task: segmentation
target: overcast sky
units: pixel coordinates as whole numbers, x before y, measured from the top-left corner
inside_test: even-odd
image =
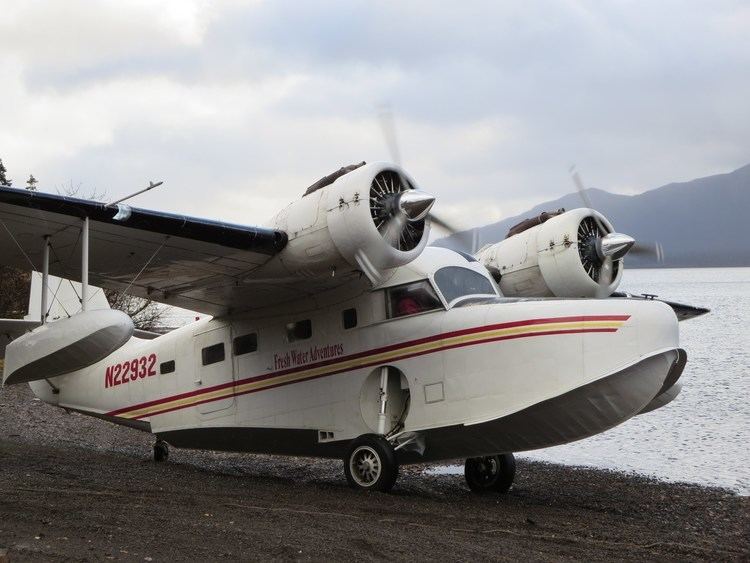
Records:
[[[575,162],[588,185],[625,193],[641,192],[670,182],[730,171],[750,161],[750,3],[729,1],[511,2],[407,2],[314,1],[262,2],[177,0],[51,1],[3,0],[0,16],[0,155],[17,187],[33,172],[45,192],[72,183],[116,197],[135,191],[151,180],[164,180],[166,185],[133,201],[134,205],[254,224],[261,224],[318,178],[348,163],[390,159],[377,118],[379,107],[388,103],[395,116],[403,164],[424,190],[438,195],[437,210],[465,227],[492,222],[573,190],[567,168]]]

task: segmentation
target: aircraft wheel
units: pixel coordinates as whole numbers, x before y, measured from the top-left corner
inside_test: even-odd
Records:
[[[476,493],[498,492],[503,493],[507,492],[513,484],[516,468],[515,459],[512,453],[474,458],[467,458],[465,465],[465,479],[470,489]]]
[[[169,448],[167,443],[161,440],[157,440],[153,448],[154,450],[154,462],[163,462],[168,460],[169,454]]]
[[[344,461],[345,475],[350,486],[359,489],[386,492],[392,488],[396,481],[398,474],[398,465],[394,449],[389,442],[381,436],[374,434],[365,434],[355,439],[350,446]]]

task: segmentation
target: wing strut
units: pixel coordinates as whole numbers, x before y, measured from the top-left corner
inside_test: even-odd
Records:
[[[82,287],[81,292],[82,310],[84,313],[87,309],[88,292],[89,262],[89,218],[87,215],[83,220],[82,235],[81,280]]]
[[[48,312],[48,292],[49,270],[50,235],[44,235],[42,271],[41,307],[41,320],[42,324],[46,323]]]

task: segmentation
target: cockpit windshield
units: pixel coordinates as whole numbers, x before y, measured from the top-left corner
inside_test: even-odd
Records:
[[[467,268],[455,266],[448,266],[437,270],[434,276],[435,283],[448,304],[461,297],[482,295],[497,296],[497,292],[494,286],[489,279],[478,272]]]
[[[428,280],[421,280],[416,282],[390,288],[386,290],[387,318],[392,318],[412,315],[438,309],[442,307],[440,300]]]

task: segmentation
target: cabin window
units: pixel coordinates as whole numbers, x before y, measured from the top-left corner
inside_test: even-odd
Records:
[[[214,345],[206,347],[202,349],[202,363],[204,366],[224,361],[225,358],[224,343],[219,343]]]
[[[485,276],[476,271],[461,267],[453,266],[449,266],[440,269],[435,273],[434,278],[436,284],[446,301],[450,303],[461,297],[468,296],[485,295],[498,296],[495,288],[489,279]]]
[[[233,352],[235,356],[238,356],[257,351],[257,333],[251,333],[234,338],[233,343]]]
[[[420,281],[391,288],[386,290],[387,318],[394,318],[416,314],[441,308],[441,303],[431,284],[426,280]]]
[[[291,343],[300,340],[309,339],[312,335],[312,325],[310,319],[306,320],[289,323],[286,326],[287,340]]]
[[[351,308],[343,311],[342,314],[342,320],[344,329],[349,329],[353,328],[357,326],[357,312],[356,308]]]
[[[166,374],[171,373],[175,371],[175,363],[174,359],[169,361],[163,362],[160,365],[160,373],[162,374]]]

